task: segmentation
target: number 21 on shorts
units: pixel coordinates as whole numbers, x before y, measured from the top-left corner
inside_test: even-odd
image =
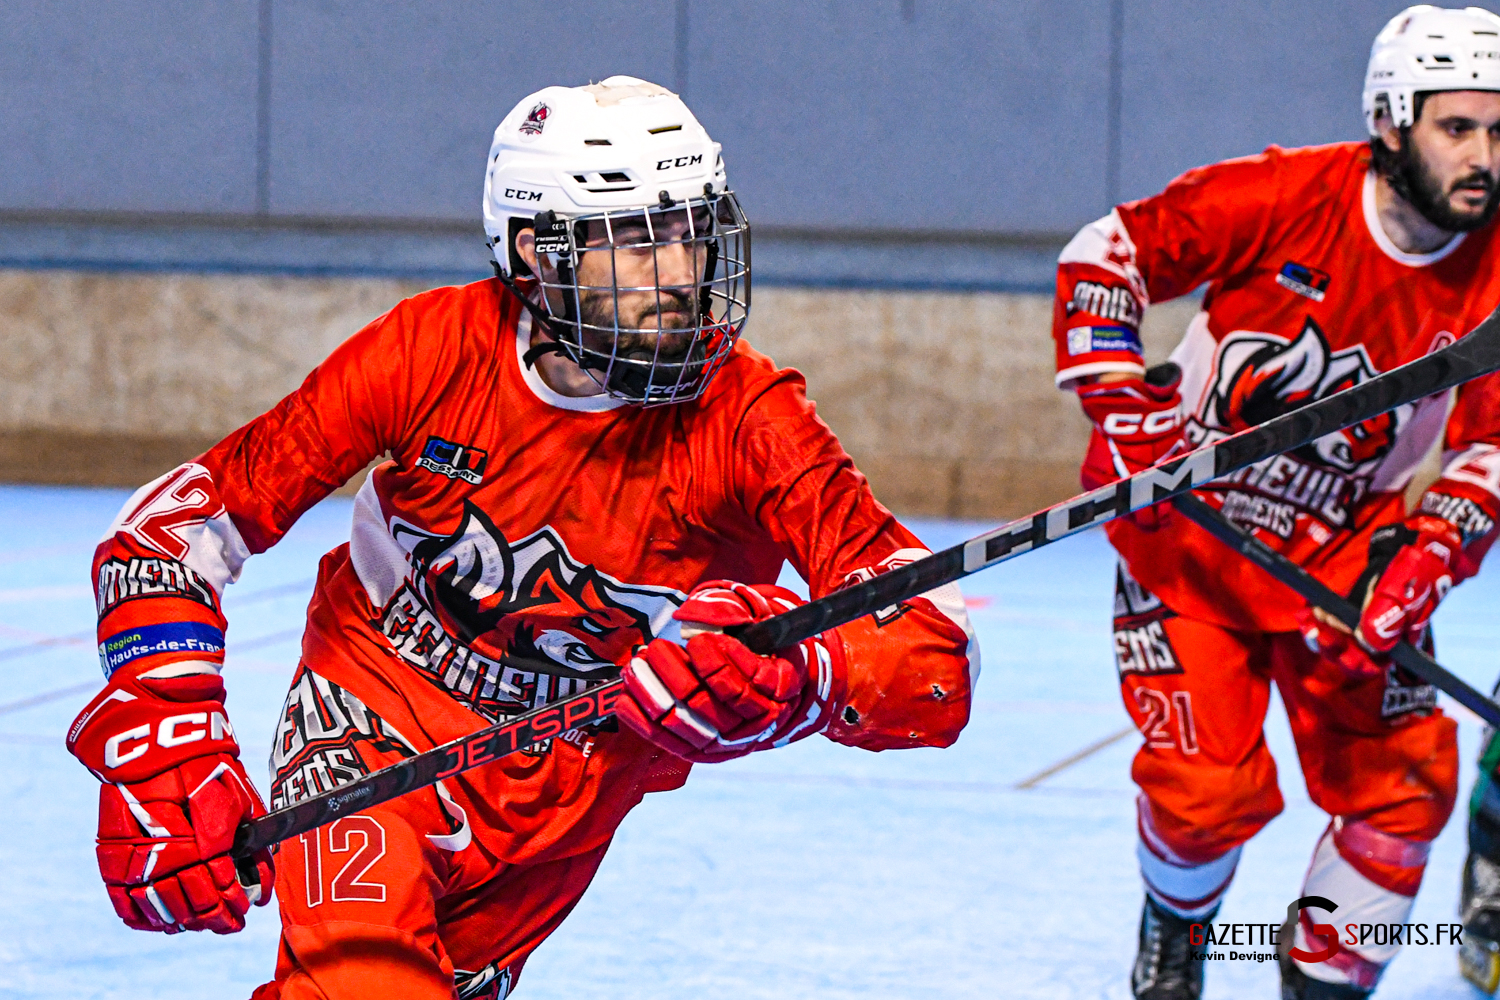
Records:
[[[1135,691],[1135,701],[1144,718],[1139,725],[1148,746],[1154,749],[1180,748],[1184,754],[1196,754],[1199,749],[1192,709],[1190,691],[1173,691],[1169,698],[1166,693],[1145,687],[1137,687]]]

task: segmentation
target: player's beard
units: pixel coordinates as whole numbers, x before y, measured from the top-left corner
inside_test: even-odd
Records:
[[[1500,189],[1493,175],[1477,170],[1446,187],[1434,176],[1406,133],[1402,130],[1400,151],[1395,154],[1392,169],[1386,175],[1393,190],[1410,204],[1428,221],[1443,230],[1455,233],[1474,231],[1486,225],[1493,219],[1500,204]],[[1452,207],[1451,196],[1462,190],[1483,190],[1489,195],[1481,212],[1459,212]]]
[[[586,345],[595,355],[586,366],[609,371],[605,387],[631,398],[646,398],[677,386],[688,391],[701,375],[706,359],[706,343],[698,331],[700,314],[695,296],[676,289],[661,289],[657,295],[660,306],[660,334],[653,329],[659,324],[656,305],[644,305],[635,316],[619,315],[620,332],[609,335],[616,322],[614,296],[603,292],[589,292],[581,296],[581,309]],[[608,364],[612,348],[616,364]],[[600,343],[587,343],[598,336]]]

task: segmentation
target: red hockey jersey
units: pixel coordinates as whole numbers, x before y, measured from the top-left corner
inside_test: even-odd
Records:
[[[249,555],[274,545],[304,511],[382,454],[355,501],[351,541],[324,557],[303,642],[304,679],[292,694],[319,711],[287,711],[272,751],[275,806],[351,780],[317,750],[350,738],[389,738],[422,749],[580,690],[589,680],[519,672],[498,662],[501,654],[546,658],[584,673],[606,674],[638,643],[680,634],[671,614],[698,583],[717,578],[768,584],[788,559],[817,596],[926,552],[882,506],[805,396],[803,379],[740,342],[701,400],[645,410],[607,397],[561,397],[518,360],[530,341],[530,317],[494,279],[408,298],[342,345],[291,395],[199,458],[137,492],[98,549],[99,635],[106,672],[190,659],[220,661],[224,642],[219,596]],[[951,743],[966,722],[978,657],[957,587],[950,585],[891,611],[843,626],[850,676],[828,737],[870,749]],[[501,857],[516,862],[586,850],[602,842],[643,791],[660,752],[627,730],[556,740],[548,753],[513,755],[450,782],[479,835]]]
[[[1053,325],[1060,388],[1099,372],[1143,372],[1139,325],[1144,308],[1208,285],[1202,307],[1171,357],[1181,366],[1187,442],[1201,445],[1420,357],[1470,331],[1500,302],[1500,249],[1493,224],[1422,255],[1403,253],[1387,238],[1376,215],[1376,182],[1365,143],[1346,143],[1296,150],[1271,147],[1262,154],[1188,171],[1158,195],[1127,204],[1082,230],[1061,254]],[[1444,469],[1435,502],[1474,539],[1490,534],[1500,501],[1500,380],[1493,376],[1461,386],[1449,414],[1449,396],[1428,398],[1228,477],[1199,494],[1340,592],[1347,592],[1366,561],[1368,536],[1376,527],[1403,517],[1402,493],[1428,450],[1444,435]],[[1289,631],[1301,600],[1180,517],[1167,529],[1149,533],[1128,520],[1112,523],[1108,533],[1137,580],[1178,612],[1231,627]]]

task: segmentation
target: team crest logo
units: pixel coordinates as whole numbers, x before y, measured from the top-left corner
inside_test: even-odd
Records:
[[[1361,345],[1332,352],[1321,328],[1308,316],[1298,337],[1290,341],[1272,334],[1243,331],[1232,334],[1221,343],[1213,380],[1196,420],[1201,438],[1234,433],[1368,380],[1378,374]],[[1369,470],[1390,452],[1399,431],[1413,415],[1414,407],[1408,404],[1339,432],[1331,433],[1292,453],[1303,460],[1350,474]]]
[[[558,534],[547,526],[513,543],[473,503],[466,503],[464,520],[453,534],[435,537],[398,520],[392,522],[393,537],[411,554],[411,581],[392,598],[379,625],[402,656],[486,716],[510,715],[564,696],[594,680],[608,679],[631,650],[659,636],[676,637],[680,626],[671,617],[686,596],[670,588],[623,583],[572,557]],[[565,669],[566,676],[544,677],[515,671],[499,662],[503,655],[550,661]]]
[[[522,135],[533,136],[539,136],[543,131],[551,112],[549,106],[543,102],[538,102],[529,112],[527,116],[519,126],[519,130]]]

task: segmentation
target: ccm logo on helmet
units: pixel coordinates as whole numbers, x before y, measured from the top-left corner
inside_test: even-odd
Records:
[[[702,154],[687,156],[681,156],[674,158],[668,158],[657,161],[656,168],[658,171],[698,164],[702,163]]]
[[[1147,435],[1157,435],[1170,430],[1180,422],[1180,413],[1176,410],[1155,412],[1145,415],[1125,413],[1111,413],[1102,422],[1102,429],[1104,433],[1113,437],[1127,437],[1139,433]]]
[[[163,748],[170,748],[208,738],[218,741],[227,736],[233,739],[234,733],[227,719],[222,713],[215,711],[211,716],[207,713],[188,713],[164,718],[157,724],[155,743]],[[111,768],[116,768],[145,754],[151,745],[151,725],[147,723],[111,736],[105,743],[105,765]],[[137,740],[142,741],[126,749],[124,745]]]
[[[503,196],[507,199],[518,201],[538,201],[542,200],[542,193],[538,191],[532,191],[516,188],[505,188]]]

